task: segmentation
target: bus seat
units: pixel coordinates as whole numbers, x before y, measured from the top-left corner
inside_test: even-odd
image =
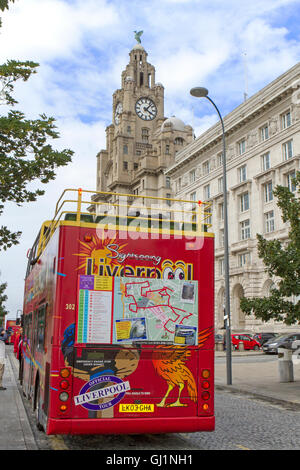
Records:
[[[93,215],[87,214],[81,214],[80,217],[80,221],[83,222],[90,223],[94,223],[94,220]],[[66,213],[64,219],[64,220],[69,221],[76,221],[77,214],[75,213]]]

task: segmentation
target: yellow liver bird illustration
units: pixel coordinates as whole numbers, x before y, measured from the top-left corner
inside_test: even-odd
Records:
[[[155,349],[152,355],[152,361],[155,371],[168,383],[168,388],[166,393],[161,401],[157,406],[160,407],[179,407],[188,406],[188,404],[180,402],[180,398],[181,394],[186,384],[189,397],[192,401],[197,402],[197,387],[194,376],[185,363],[191,355],[191,351],[185,347],[177,345],[158,345]],[[213,332],[213,328],[209,328],[200,332],[198,336],[198,346],[202,347],[204,343]],[[165,404],[170,393],[175,387],[179,388],[177,399],[174,403]]]

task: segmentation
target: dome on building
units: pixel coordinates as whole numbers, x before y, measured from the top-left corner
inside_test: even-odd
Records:
[[[163,125],[162,123],[161,131],[165,130],[167,127],[171,127],[176,131],[185,131],[185,125],[183,121],[178,118],[177,118],[174,116],[172,116],[164,121]]]
[[[137,43],[133,48],[132,50],[136,50],[145,51],[144,47],[139,43]]]

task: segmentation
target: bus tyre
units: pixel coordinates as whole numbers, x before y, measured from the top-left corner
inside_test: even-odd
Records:
[[[35,411],[36,423],[38,430],[43,431],[44,431],[43,425],[42,425],[40,421],[41,413],[40,393],[40,387],[39,380],[37,383],[35,397]]]

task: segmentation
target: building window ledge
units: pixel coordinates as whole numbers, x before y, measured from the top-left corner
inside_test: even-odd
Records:
[[[239,183],[238,184],[231,187],[230,190],[234,192],[240,190],[242,191],[240,192],[246,192],[244,191],[249,190],[251,189],[252,181],[248,179],[244,181]]]

